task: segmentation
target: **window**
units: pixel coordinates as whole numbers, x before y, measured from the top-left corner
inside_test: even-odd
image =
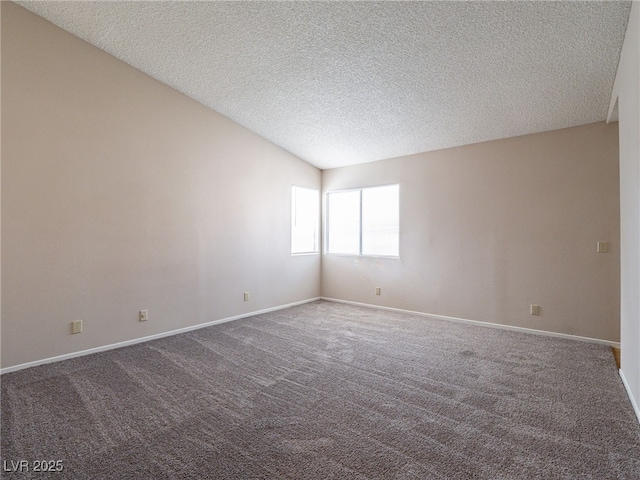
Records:
[[[293,254],[318,253],[319,249],[319,191],[302,187],[292,186],[292,233],[291,250]]]
[[[326,253],[378,256],[399,256],[399,185],[392,185],[344,191],[328,192],[326,198]]]

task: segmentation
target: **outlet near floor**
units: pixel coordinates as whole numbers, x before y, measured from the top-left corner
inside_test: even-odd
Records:
[[[148,319],[148,310],[144,309],[146,310],[140,310],[139,313],[139,321],[142,322],[147,321]]]
[[[82,320],[72,321],[72,334],[77,334],[82,332]]]

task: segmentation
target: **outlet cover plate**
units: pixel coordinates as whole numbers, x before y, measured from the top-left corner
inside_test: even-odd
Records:
[[[72,321],[72,334],[77,334],[82,332],[82,320]]]

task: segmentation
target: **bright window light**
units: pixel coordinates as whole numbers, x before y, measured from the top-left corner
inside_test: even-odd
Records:
[[[302,187],[292,186],[292,235],[291,248],[292,254],[318,253],[319,249],[319,191]]]
[[[326,246],[326,253],[362,255],[373,256],[399,256],[399,185],[384,186],[345,191],[331,192],[327,193]]]
[[[391,185],[382,187],[362,189],[362,255],[398,256],[399,250],[399,185]]]
[[[328,200],[327,204],[328,213],[328,251],[332,253],[355,254],[360,254],[360,191],[337,192],[328,194]]]

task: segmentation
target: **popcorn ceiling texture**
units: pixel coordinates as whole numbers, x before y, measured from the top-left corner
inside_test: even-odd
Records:
[[[177,2],[18,2],[20,5],[237,122],[322,169],[596,122],[605,120],[631,2]]]

